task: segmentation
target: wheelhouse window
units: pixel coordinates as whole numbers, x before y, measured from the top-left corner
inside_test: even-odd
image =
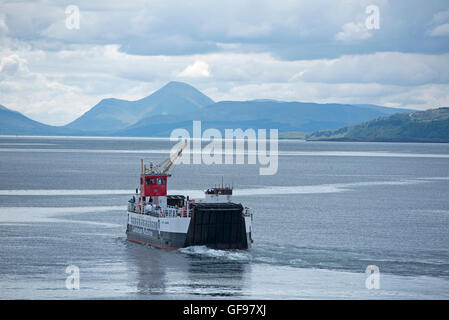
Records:
[[[154,184],[154,178],[151,178],[147,177],[146,179],[146,183],[147,185],[152,184]]]
[[[165,185],[166,183],[166,178],[164,177],[146,177],[145,179],[145,183],[148,185]]]

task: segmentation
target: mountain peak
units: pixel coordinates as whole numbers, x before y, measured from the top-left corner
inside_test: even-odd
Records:
[[[67,125],[67,127],[87,131],[113,131],[118,129],[122,129],[143,119],[152,116],[166,114],[175,115],[194,112],[208,105],[215,103],[211,99],[189,84],[181,82],[172,81],[150,95],[136,101],[130,101],[113,98],[104,99],[79,118]]]
[[[164,94],[168,92],[170,94],[186,95],[199,96],[197,97],[202,96],[203,98],[207,98],[208,102],[208,104],[212,104],[214,101],[208,97],[204,95],[204,94],[193,86],[189,84],[184,82],[174,81],[170,81],[165,85],[161,88],[153,93],[153,95]]]
[[[189,84],[188,84],[184,82],[174,81],[170,81],[164,86],[160,89],[167,88],[195,88]]]

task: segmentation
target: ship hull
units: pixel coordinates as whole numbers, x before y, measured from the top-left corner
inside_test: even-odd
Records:
[[[175,250],[186,247],[190,246],[185,241],[187,235],[171,234],[167,234],[162,236],[169,237],[175,240],[169,242],[168,244],[163,240],[150,236],[138,233],[127,231],[127,240],[136,243],[149,246],[155,247],[160,249],[171,250]],[[246,233],[247,245],[238,249],[247,249],[251,248],[251,244],[252,242],[250,233]],[[233,249],[226,246],[221,246],[217,247],[214,243],[209,244],[201,244],[210,248],[215,249]]]
[[[129,231],[127,233],[127,240],[130,241],[141,244],[146,245],[152,246],[157,248],[170,250],[174,250],[185,247],[185,242],[186,236],[185,234],[167,233],[162,233],[160,238],[145,234]],[[165,240],[170,239],[172,240]]]
[[[252,243],[251,226],[251,217],[242,215],[242,208],[240,204],[229,203],[225,204],[198,204],[192,205],[192,217],[160,217],[135,213],[132,212],[128,213],[127,239],[131,241],[164,249],[177,249],[192,246],[199,246],[203,245],[215,249],[249,249]]]

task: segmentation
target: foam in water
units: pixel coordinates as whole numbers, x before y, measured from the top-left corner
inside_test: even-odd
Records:
[[[23,223],[53,223],[58,222],[87,224],[108,227],[122,227],[121,225],[110,223],[82,220],[76,220],[65,218],[61,216],[81,213],[104,212],[123,210],[126,208],[122,206],[99,206],[97,207],[0,207],[0,224]]]
[[[0,145],[5,145],[9,146],[14,145],[24,146],[25,145],[32,145],[36,146],[37,145],[43,146],[56,145],[52,143],[32,143],[28,142],[26,143],[0,143]]]
[[[40,149],[36,148],[0,148],[0,152],[33,152],[56,153],[118,153],[141,154],[170,154],[170,150],[166,149],[166,150],[161,149],[147,150],[124,150],[102,149],[73,149],[51,148],[44,148]]]
[[[437,177],[433,178],[422,178],[391,181],[378,181],[350,183],[332,184],[312,185],[306,186],[273,186],[257,188],[238,189],[234,190],[234,196],[270,195],[276,194],[280,195],[285,194],[311,194],[330,193],[343,192],[353,188],[367,186],[396,185],[406,185],[424,183],[428,180],[447,180],[449,177]],[[19,190],[0,190],[0,196],[71,196],[94,195],[129,195],[133,194],[133,190],[121,189],[27,189]],[[171,189],[169,193],[176,194],[186,194],[194,198],[204,198],[204,190]]]
[[[179,249],[180,252],[193,256],[197,256],[213,258],[225,260],[238,261],[247,261],[251,260],[251,256],[245,251],[229,250],[222,250],[212,249],[205,246],[192,246],[188,247]]]

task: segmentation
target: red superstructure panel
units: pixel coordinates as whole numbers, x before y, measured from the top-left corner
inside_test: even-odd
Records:
[[[167,175],[153,175],[147,174],[145,175],[141,175],[141,189],[142,195],[146,197],[153,196],[167,196]]]

